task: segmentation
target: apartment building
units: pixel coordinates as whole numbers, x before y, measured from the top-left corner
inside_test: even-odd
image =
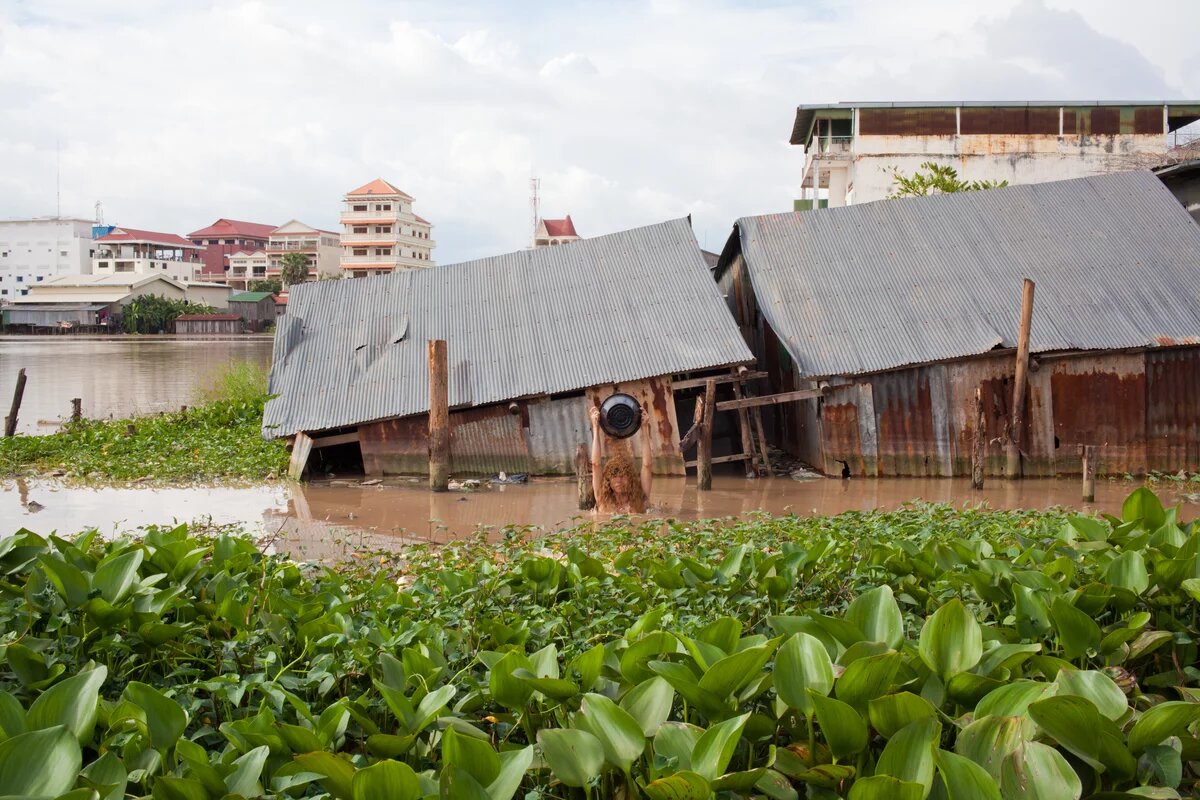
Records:
[[[92,253],[95,246],[92,237],[93,221],[66,217],[42,217],[0,221],[0,303],[27,295],[30,286],[60,276],[90,274]]]
[[[797,209],[868,202],[886,198],[892,189],[894,170],[910,176],[926,161],[953,166],[964,180],[1007,181],[1011,184],[1040,183],[1156,166],[1163,153],[1195,135],[1181,129],[1200,119],[1200,101],[1172,102],[1155,101],[1115,102],[1046,101],[1018,102],[842,103],[798,106],[790,141],[805,148],[805,163]]]
[[[352,277],[386,274],[396,270],[422,269],[435,266],[431,256],[436,243],[431,239],[432,224],[412,211],[414,198],[383,179],[377,179],[347,193],[343,198],[341,270]]]
[[[317,229],[296,220],[291,221],[271,231],[266,249],[267,264],[265,277],[276,278],[281,276],[282,260],[286,254],[294,252],[302,253],[308,258],[309,270],[309,279],[338,276],[341,253],[338,233]]]
[[[230,260],[235,253],[262,250],[266,248],[270,234],[277,226],[222,218],[209,226],[188,234],[188,239],[194,244],[205,248],[202,254],[203,262],[202,272],[205,278],[211,280],[221,280],[231,268]]]
[[[95,275],[110,275],[127,273],[137,275],[162,275],[181,282],[197,281],[203,265],[203,246],[196,245],[178,235],[117,226],[109,233],[96,239],[91,271]]]
[[[233,288],[245,292],[254,281],[266,279],[270,261],[265,249],[250,252],[240,251],[230,255],[228,260],[229,268],[224,277],[224,282]]]

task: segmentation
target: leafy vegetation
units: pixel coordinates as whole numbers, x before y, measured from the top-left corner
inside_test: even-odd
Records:
[[[266,376],[259,365],[235,361],[213,376],[210,388],[201,393],[203,404],[184,411],[119,420],[83,420],[65,425],[58,433],[42,436],[21,435],[0,439],[0,475],[54,471],[66,477],[125,481],[151,478],[162,482],[230,478],[260,480],[285,474],[288,455],[284,441],[262,439],[261,422],[266,398]]]
[[[139,540],[103,541],[93,532],[70,541],[23,531],[0,541],[0,651],[10,670],[0,676],[0,795],[83,798],[219,798],[223,797],[448,798],[576,797],[983,798],[1177,797],[1194,792],[1200,749],[1195,636],[1200,579],[1200,532],[1140,488],[1127,500],[1121,519],[1100,520],[1057,513],[989,513],[930,507],[822,519],[764,518],[747,522],[622,524],[527,541],[517,529],[503,543],[417,549],[345,568],[311,567],[264,553],[246,536],[154,529]]]
[[[284,287],[289,287],[307,281],[309,274],[309,260],[307,255],[297,252],[290,252],[282,256],[280,277]]]
[[[255,292],[269,292],[273,294],[279,294],[283,288],[281,280],[277,278],[272,278],[268,279],[261,279],[250,281],[248,285],[248,291]]]
[[[918,171],[909,176],[903,175],[897,167],[891,170],[893,177],[893,187],[889,193],[888,198],[910,197],[1001,188],[1008,185],[1007,181],[976,180],[968,181],[961,179],[953,167],[932,162],[923,162]]]
[[[152,295],[142,295],[135,298],[122,309],[122,322],[125,332],[145,334],[171,332],[171,325],[176,318],[185,314],[211,314],[216,313],[215,309],[205,304],[188,303],[188,301]]]

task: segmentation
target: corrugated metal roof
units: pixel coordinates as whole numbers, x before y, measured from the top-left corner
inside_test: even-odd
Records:
[[[288,310],[277,326],[269,392],[279,395],[265,406],[264,434],[281,436],[422,413],[428,410],[427,339],[448,340],[451,407],[482,405],[520,397],[573,391],[596,385],[749,362],[753,360],[706,266],[687,219],[677,220],[576,242],[567,247],[527,250],[461,264],[374,277],[305,283],[292,287]]]
[[[255,303],[267,298],[273,297],[273,293],[269,292],[241,292],[230,296],[227,302],[246,302]]]
[[[740,245],[761,311],[805,376],[851,375],[970,355],[1016,343],[1022,278],[1029,277],[1037,283],[1031,334],[1032,351],[1115,349],[1200,341],[1200,228],[1164,185],[1150,172],[1130,172],[1063,181],[740,219],[717,272],[725,270]]]

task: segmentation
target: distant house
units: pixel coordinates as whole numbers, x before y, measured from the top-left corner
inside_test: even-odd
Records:
[[[273,294],[269,292],[244,292],[230,296],[228,303],[230,312],[237,315],[245,321],[247,330],[254,332],[262,331],[268,323],[273,324],[277,316],[275,300]]]
[[[1200,279],[1200,228],[1166,187],[1148,171],[1135,171],[1070,180],[739,219],[721,257],[715,276],[774,391],[813,391],[812,397],[778,409],[773,430],[779,445],[828,473],[877,476],[969,476],[973,439],[983,436],[987,474],[1004,474],[1003,442],[1010,430],[1018,323],[1023,278],[1036,282],[1030,343],[1032,354],[1020,450],[1022,474],[1048,476],[1080,472],[1079,446],[1095,446],[1103,473],[1200,470]]]
[[[31,329],[95,327],[105,329],[118,327],[123,308],[140,295],[152,295],[180,300],[188,300],[188,287],[166,276],[154,275],[84,275],[64,276],[33,285],[27,295],[18,298],[5,310],[5,325],[27,327]]]
[[[271,232],[266,251],[268,262],[265,276],[277,279],[281,277],[283,258],[290,253],[302,253],[308,262],[308,278],[313,279],[340,275],[339,268],[341,256],[340,238],[338,233],[314,228],[297,220],[292,220]]]
[[[229,256],[229,269],[224,281],[237,291],[246,291],[257,281],[262,281],[268,279],[269,259],[265,249],[261,249],[250,252],[239,251]]]
[[[175,333],[183,335],[216,335],[239,334],[243,332],[244,324],[242,318],[236,314],[186,314],[176,318],[174,322]]]
[[[569,213],[564,219],[540,219],[534,237],[533,248],[555,246],[577,241],[581,238],[577,233]]]
[[[724,374],[753,360],[710,275],[687,219],[678,220],[579,241],[567,248],[531,249],[436,269],[401,271],[369,279],[309,282],[291,287],[287,314],[278,321],[263,432],[266,437],[312,436],[315,447],[352,447],[368,474],[424,473],[428,467],[428,340],[445,339],[450,359],[451,469],[459,473],[527,472],[570,473],[577,446],[590,440],[588,409],[616,390],[637,396],[647,417],[632,446],[653,459],[657,474],[684,474],[674,379],[691,374]]]
[[[175,234],[150,231],[117,226],[109,233],[96,239],[91,271],[94,275],[160,275],[184,282],[194,280],[203,266],[202,255],[204,249]]]
[[[221,218],[211,225],[188,234],[188,238],[193,244],[203,247],[202,257],[203,261],[202,274],[204,280],[226,279],[231,268],[230,258],[234,253],[262,250],[266,247],[271,232],[277,226]]]

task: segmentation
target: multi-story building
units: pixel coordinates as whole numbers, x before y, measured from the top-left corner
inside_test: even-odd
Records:
[[[563,219],[540,219],[534,236],[533,247],[537,248],[570,243],[581,238],[577,233],[569,214]]]
[[[895,171],[911,176],[926,161],[954,167],[963,180],[1008,181],[1011,185],[1046,182],[1147,167],[1188,133],[1178,130],[1200,119],[1200,102],[1049,102],[849,103],[798,106],[790,142],[804,147],[806,157],[797,209],[821,205],[838,206],[884,199],[891,193]]]
[[[44,217],[0,221],[0,302],[10,301],[17,297],[28,295],[29,286],[64,275],[78,275],[90,273],[92,252],[95,247],[92,237],[93,221],[66,217]]]
[[[224,278],[224,282],[236,289],[244,291],[255,281],[266,279],[270,261],[265,249],[250,252],[240,251],[229,256],[229,269]]]
[[[138,275],[163,275],[182,282],[201,280],[199,276],[203,264],[202,255],[204,248],[174,234],[140,230],[117,225],[109,234],[96,239],[91,272],[98,275],[109,275],[127,273]]]
[[[422,269],[434,266],[431,255],[436,243],[431,238],[432,224],[412,212],[413,198],[383,179],[377,179],[346,194],[340,221],[343,226],[341,270],[352,277],[386,274],[396,270]]]
[[[266,250],[267,261],[266,278],[280,278],[283,258],[287,253],[299,252],[308,257],[309,279],[323,277],[338,276],[341,252],[338,233],[313,228],[297,220],[293,220],[271,231]]]
[[[188,238],[193,244],[204,247],[202,272],[205,279],[212,280],[221,280],[229,270],[231,256],[239,251],[246,252],[264,249],[275,226],[221,218],[208,227],[189,233]]]

